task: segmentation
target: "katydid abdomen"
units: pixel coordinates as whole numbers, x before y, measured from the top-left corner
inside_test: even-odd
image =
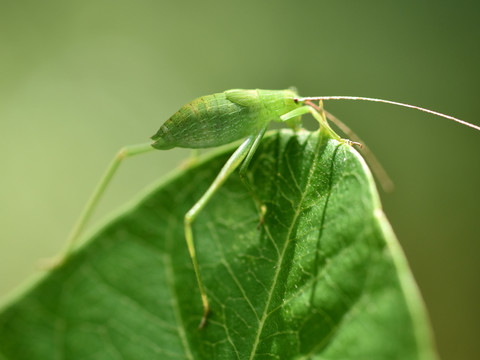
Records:
[[[174,147],[193,148],[203,148],[214,147],[230,143],[256,133],[269,121],[278,119],[280,115],[291,110],[297,106],[292,99],[295,94],[287,90],[276,91],[272,90],[256,90],[252,91],[238,90],[231,90],[226,92],[200,97],[183,106],[162,125],[159,130],[152,138],[155,142],[152,146],[157,149],[169,149]]]

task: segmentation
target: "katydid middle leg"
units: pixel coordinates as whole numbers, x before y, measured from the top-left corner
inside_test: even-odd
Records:
[[[256,142],[258,143],[265,132],[266,126],[259,133],[248,137],[231,156],[221,170],[213,182],[204,194],[185,215],[184,222],[185,236],[189,252],[193,265],[202,301],[204,312],[203,316],[199,325],[199,330],[205,326],[210,309],[206,293],[200,274],[195,248],[192,229],[192,223],[200,212],[205,206],[213,195],[227,179],[236,168],[242,163],[249,153]]]
[[[255,202],[257,206],[260,211],[260,219],[258,224],[258,228],[263,223],[265,214],[267,210],[266,206],[261,201],[253,189],[247,177],[247,170],[250,163],[255,153],[259,146],[269,124],[268,121],[257,135],[252,145],[239,170],[240,178],[249,191]]]

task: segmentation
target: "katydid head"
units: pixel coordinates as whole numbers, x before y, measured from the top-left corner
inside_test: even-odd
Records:
[[[295,100],[298,96],[296,88],[292,87],[284,91],[284,99],[285,105],[287,112],[291,111],[302,106],[302,104]],[[285,123],[288,127],[296,131],[302,128],[302,121],[301,115],[287,120]],[[282,116],[285,112],[277,115]]]
[[[272,113],[272,115],[280,116],[297,108],[301,106],[293,99],[299,96],[292,88],[284,90],[278,91],[272,91],[268,90],[264,91],[260,90],[257,90],[259,94],[259,98],[264,105],[267,110]]]

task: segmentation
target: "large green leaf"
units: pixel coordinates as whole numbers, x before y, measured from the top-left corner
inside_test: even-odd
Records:
[[[303,132],[299,134],[284,131],[266,137],[252,162],[249,173],[254,190],[268,209],[264,222],[259,227],[259,212],[251,196],[235,173],[218,192],[193,224],[200,267],[212,308],[207,326],[202,331],[196,330],[203,313],[195,277],[184,239],[183,216],[206,189],[227,159],[229,152],[211,155],[196,165],[164,181],[97,232],[65,265],[52,271],[23,290],[0,312],[0,358],[9,359],[390,359],[436,359],[426,315],[417,289],[400,248],[383,214],[372,178],[364,162],[350,146],[329,138],[324,134]]]

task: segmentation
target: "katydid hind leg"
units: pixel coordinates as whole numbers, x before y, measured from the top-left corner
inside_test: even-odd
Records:
[[[205,289],[201,278],[197,259],[196,255],[194,239],[192,229],[192,223],[214,194],[228,178],[231,174],[242,162],[248,154],[257,136],[249,136],[232,155],[224,165],[215,179],[203,195],[185,215],[184,224],[185,238],[194,269],[202,301],[204,313],[198,328],[201,329],[205,326],[210,309]]]
[[[151,143],[132,145],[124,147],[119,150],[103,175],[83,209],[81,214],[73,228],[67,240],[66,246],[61,254],[55,259],[47,259],[45,262],[44,267],[54,267],[60,265],[66,261],[73,251],[77,242],[101,198],[123,160],[130,157],[155,150],[151,145]]]

